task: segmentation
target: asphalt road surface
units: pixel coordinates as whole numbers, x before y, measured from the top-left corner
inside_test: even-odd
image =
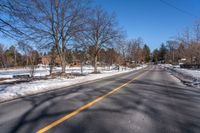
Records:
[[[146,68],[138,71],[119,75],[91,83],[73,87],[68,87],[52,92],[35,96],[28,97],[0,104],[0,133],[29,133],[36,132],[41,133],[44,131],[48,133],[200,133],[200,90],[182,85],[179,80],[178,80],[158,66],[150,66]]]

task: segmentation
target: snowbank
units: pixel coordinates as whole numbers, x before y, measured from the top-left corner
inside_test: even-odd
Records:
[[[46,91],[55,89],[72,85],[85,82],[90,81],[97,79],[99,79],[110,76],[127,72],[138,70],[146,67],[146,65],[142,65],[142,66],[133,69],[129,69],[122,71],[115,70],[105,71],[101,71],[101,74],[89,74],[85,76],[82,76],[71,79],[67,78],[59,78],[46,80],[42,80],[34,81],[26,83],[22,83],[13,85],[0,85],[0,101],[4,101],[28,95],[35,94],[40,92],[44,92]]]
[[[169,71],[171,73],[178,78],[184,83],[188,85],[193,86],[199,88],[200,88],[200,70],[185,69],[175,66],[174,66],[170,64],[161,64],[163,65],[159,65]]]
[[[187,69],[175,68],[175,70],[181,73],[184,73],[186,75],[190,75],[195,78],[198,79],[200,79],[200,70],[193,70]]]

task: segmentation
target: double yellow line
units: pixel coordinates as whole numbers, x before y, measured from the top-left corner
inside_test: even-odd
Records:
[[[43,128],[37,131],[36,133],[43,133],[58,125],[63,122],[75,115],[87,108],[88,108],[98,102],[112,94],[121,89],[125,86],[129,84],[140,77],[146,73],[147,72],[143,72],[143,73],[134,78],[122,85],[116,88],[102,96],[101,96],[85,105],[84,105],[70,113],[59,119],[50,124]]]

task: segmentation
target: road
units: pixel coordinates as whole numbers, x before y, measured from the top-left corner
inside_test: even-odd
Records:
[[[0,133],[29,133],[36,132],[40,133],[44,131],[48,133],[200,133],[200,90],[182,85],[177,79],[158,66],[150,66],[144,69],[116,76],[91,83],[73,87],[68,87],[52,92],[35,96],[27,97],[9,102],[0,104]]]

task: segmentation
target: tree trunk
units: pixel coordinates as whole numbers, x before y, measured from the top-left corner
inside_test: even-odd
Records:
[[[49,68],[49,75],[52,75],[53,67],[53,65],[50,65]]]
[[[61,66],[62,64],[62,69],[61,73],[64,74],[65,74],[65,70],[66,64],[65,58],[62,57],[62,61]]]
[[[49,65],[49,74],[52,75],[53,70],[55,63],[54,61],[55,59],[52,55],[51,60],[51,61]]]
[[[26,66],[30,65],[29,64],[29,60],[27,55],[26,60]]]
[[[81,68],[81,74],[83,74],[83,65],[82,60],[80,64]]]
[[[97,73],[97,60],[98,58],[97,53],[94,58],[94,73]]]

